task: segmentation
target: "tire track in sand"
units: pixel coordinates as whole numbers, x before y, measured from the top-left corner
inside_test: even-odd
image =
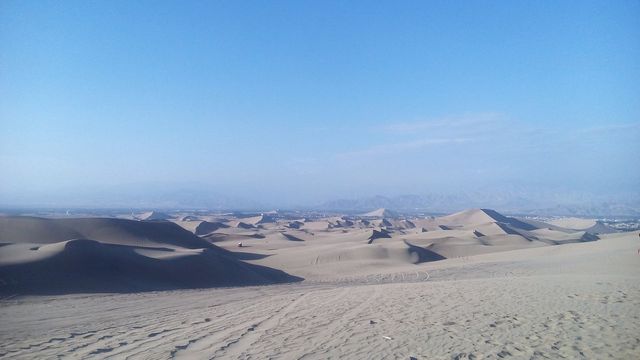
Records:
[[[222,351],[225,357],[232,358],[238,358],[243,353],[264,334],[268,330],[278,326],[287,315],[308,297],[312,293],[308,292],[300,296],[289,304],[278,310],[275,314],[268,318],[251,326],[237,338],[227,343],[214,353],[213,359]]]

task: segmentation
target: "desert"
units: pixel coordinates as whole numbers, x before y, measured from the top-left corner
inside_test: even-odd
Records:
[[[637,249],[640,231],[620,232],[595,220],[576,226],[576,219],[557,220],[552,224],[506,216],[490,209],[472,209],[445,216],[409,217],[381,209],[372,213],[328,216],[276,213],[242,216],[226,214],[196,215],[175,214],[159,221],[136,215],[135,219],[101,218],[46,218],[14,216],[0,218],[0,269],[2,358],[65,357],[76,358],[441,358],[630,358],[638,354],[640,341],[637,337],[640,297]],[[569,221],[574,229],[559,226]]]
[[[640,1],[384,0],[209,0],[0,0],[0,360],[63,359],[284,359],[407,360],[552,359],[640,359]]]

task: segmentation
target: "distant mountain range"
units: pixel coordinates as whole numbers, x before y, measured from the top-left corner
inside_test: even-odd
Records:
[[[122,186],[87,190],[77,189],[55,192],[44,192],[28,196],[10,195],[0,196],[0,208],[85,208],[184,209],[263,211],[278,208],[294,210],[313,210],[364,213],[381,208],[406,213],[451,213],[470,208],[493,208],[510,214],[529,215],[544,215],[601,217],[623,217],[640,218],[640,194],[634,193],[621,195],[614,197],[577,192],[557,190],[536,189],[508,186],[471,191],[451,193],[434,193],[422,195],[375,196],[333,200],[318,204],[301,203],[296,206],[270,201],[265,202],[257,200],[249,194],[233,195],[213,190],[211,186],[200,184],[191,184],[179,186],[157,186],[144,184],[139,186]]]

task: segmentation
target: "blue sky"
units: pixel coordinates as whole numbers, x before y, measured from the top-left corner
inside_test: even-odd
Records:
[[[149,183],[167,187],[191,184],[222,193],[254,198],[274,204],[310,203],[341,197],[469,191],[489,187],[569,189],[602,195],[638,194],[640,173],[640,2],[634,1],[458,1],[2,1],[0,9],[0,204],[15,204],[30,196]]]

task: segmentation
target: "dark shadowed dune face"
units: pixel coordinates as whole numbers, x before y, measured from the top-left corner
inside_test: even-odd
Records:
[[[391,237],[387,231],[383,229],[379,230],[373,230],[371,235],[369,236],[367,244],[372,244],[375,240],[383,238],[391,238]]]
[[[508,224],[514,227],[524,230],[529,230],[529,231],[537,229],[536,227],[528,223],[524,222],[512,217],[508,217],[501,214],[494,210],[488,209],[480,209],[485,213],[497,222],[502,223]]]
[[[228,228],[229,226],[220,222],[209,222],[203,221],[196,227],[195,232],[196,235],[203,235],[208,234],[222,228]]]
[[[304,241],[304,240],[293,235],[289,234],[283,232],[282,234],[287,240],[292,241]]]
[[[282,271],[243,262],[227,251],[216,246],[169,222],[146,222],[117,219],[47,219],[28,217],[0,218],[0,243],[6,244],[0,248],[0,294],[55,294],[97,292],[131,292],[156,290],[269,284],[302,280]]]
[[[445,257],[434,252],[426,248],[414,245],[405,240],[403,242],[409,247],[409,251],[414,259],[413,263],[419,263],[437,261],[446,259]]]

